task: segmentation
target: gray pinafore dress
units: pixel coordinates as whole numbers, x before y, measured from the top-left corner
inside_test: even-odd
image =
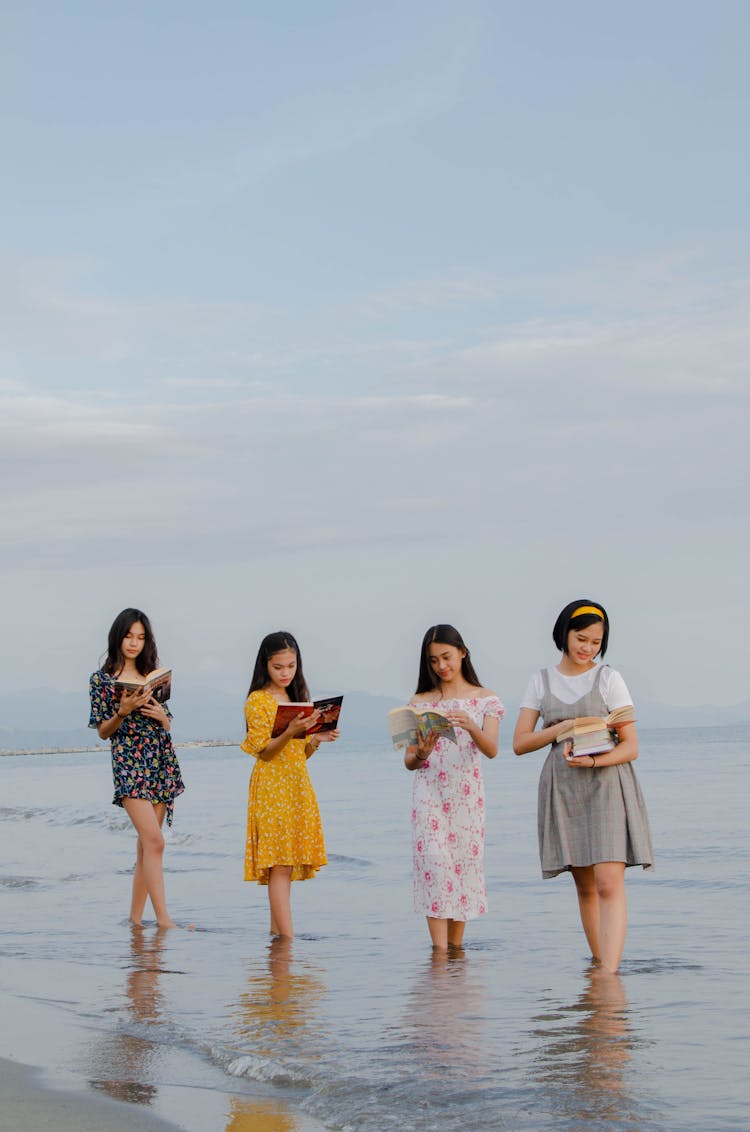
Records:
[[[583,867],[606,861],[623,861],[628,866],[641,865],[646,869],[653,867],[653,851],[647,811],[632,763],[604,767],[578,768],[569,766],[564,756],[564,744],[555,742],[552,746],[541,773],[538,791],[538,832],[542,874],[545,879],[575,867]],[[599,687],[604,666],[600,666],[590,691],[572,703],[562,702],[551,692],[548,671],[541,671],[544,690],[540,711],[544,728],[570,718],[586,716],[607,716],[608,710]]]

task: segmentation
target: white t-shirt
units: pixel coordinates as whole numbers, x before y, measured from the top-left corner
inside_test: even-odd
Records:
[[[573,703],[592,690],[598,671],[602,668],[599,688],[609,712],[623,706],[632,705],[633,701],[628,689],[620,673],[607,665],[597,666],[577,676],[567,676],[560,673],[556,667],[547,669],[551,693],[567,705]],[[521,707],[540,712],[544,689],[541,671],[534,674],[530,680],[523,697]]]

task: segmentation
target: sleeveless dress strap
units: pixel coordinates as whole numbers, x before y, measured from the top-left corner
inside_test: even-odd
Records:
[[[544,667],[540,672],[543,684],[544,691],[548,696],[551,694],[549,678],[548,670]]]

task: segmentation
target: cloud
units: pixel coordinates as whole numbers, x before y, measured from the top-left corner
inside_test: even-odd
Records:
[[[748,392],[747,356],[750,351],[750,288],[732,307],[688,309],[681,313],[648,311],[639,318],[599,321],[578,319],[530,320],[503,328],[469,344],[457,344],[412,371],[419,380],[442,388],[455,381],[476,394],[522,397],[531,407],[530,388],[546,391],[557,408],[566,397],[587,395],[586,409],[595,411],[597,400],[611,408],[616,397],[618,412],[637,411],[637,405],[659,396],[669,398],[671,413],[689,411],[695,401],[724,396],[742,396]]]
[[[386,316],[408,313],[421,309],[437,309],[463,307],[495,301],[505,289],[501,280],[495,277],[476,276],[448,279],[429,279],[406,281],[390,287],[380,292],[363,296],[356,304],[355,312],[364,319],[381,319]]]
[[[145,444],[163,444],[175,435],[161,424],[141,419],[128,419],[114,406],[94,406],[78,400],[29,392],[24,394],[0,395],[0,435],[6,448],[13,448],[20,455],[25,449],[28,455],[39,447],[53,446],[55,455],[62,455],[66,449],[78,452],[82,446],[105,446],[114,441],[122,445],[140,447]],[[138,410],[142,419],[144,410]]]
[[[213,378],[196,378],[164,377],[159,379],[159,384],[165,387],[173,389],[206,392],[213,392],[218,389],[230,389],[234,390],[242,388],[244,383],[238,379],[229,379],[217,377]],[[251,383],[257,385],[261,383]]]
[[[602,515],[612,510],[642,531],[657,529],[666,507],[686,518],[696,500],[707,518],[712,496],[723,500],[724,523],[741,507],[733,485],[741,481],[745,460],[749,284],[696,286],[692,304],[677,310],[669,294],[661,306],[648,287],[642,309],[620,316],[590,309],[594,277],[579,291],[573,312],[488,320],[484,292],[453,321],[440,306],[425,336],[374,335],[370,317],[354,318],[351,303],[316,311],[316,319],[280,312],[249,342],[245,303],[126,304],[116,324],[128,327],[128,374],[96,364],[98,346],[64,394],[51,380],[7,377],[0,388],[0,409],[8,536],[18,560],[74,561],[84,553],[103,558],[123,527],[148,531],[149,554],[167,561],[252,555],[260,541],[265,551],[303,552],[312,545],[413,540],[441,540],[419,503],[412,510],[398,500],[436,498],[469,529],[482,529],[501,501],[502,522],[517,532],[531,530],[542,497],[556,515],[569,490],[584,494]],[[192,357],[190,333],[201,339],[200,357]],[[448,292],[435,285],[431,292],[437,305]],[[566,295],[567,276],[559,277],[556,291]],[[68,311],[86,310],[72,302],[59,304]],[[238,371],[237,355],[252,360]]]

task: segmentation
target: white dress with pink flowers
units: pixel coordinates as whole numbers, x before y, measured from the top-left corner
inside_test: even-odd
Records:
[[[415,911],[435,918],[465,921],[486,913],[487,907],[484,874],[485,803],[482,770],[483,756],[467,731],[456,726],[457,745],[444,738],[437,742],[427,761],[413,773],[413,795],[412,816]],[[466,699],[412,700],[412,706],[421,710],[464,711],[482,728],[485,717],[503,719],[504,709],[499,699],[495,695]]]

